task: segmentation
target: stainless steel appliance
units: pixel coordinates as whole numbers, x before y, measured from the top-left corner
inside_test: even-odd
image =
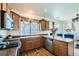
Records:
[[[45,48],[51,52],[52,52],[52,43],[53,39],[49,38],[46,38],[45,41]]]

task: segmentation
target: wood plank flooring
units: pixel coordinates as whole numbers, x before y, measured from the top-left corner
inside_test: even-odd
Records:
[[[39,49],[35,49],[25,52],[22,53],[22,56],[55,56],[53,54],[48,51],[44,48],[37,48]]]

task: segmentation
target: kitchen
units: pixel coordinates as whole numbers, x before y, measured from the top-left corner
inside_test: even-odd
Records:
[[[69,18],[72,20],[70,21],[65,21],[59,20],[57,19],[61,19],[59,15],[58,15],[61,10],[65,5],[65,8],[67,4],[52,4],[54,3],[50,4],[49,3],[45,4],[41,3],[41,4],[22,3],[0,3],[0,56],[73,56],[77,55],[79,56],[78,50],[79,52],[78,31],[78,17],[79,13],[78,15],[76,11],[76,16]],[[48,14],[51,13],[51,12],[48,13],[48,9],[50,11],[52,10],[53,9],[48,7],[50,6],[52,6],[54,7],[52,8],[56,8],[53,6],[57,6],[59,6],[54,10],[52,12],[56,12],[55,13],[53,16],[55,15],[56,17],[55,18],[49,15],[51,15],[52,14]],[[69,12],[75,8],[79,8],[77,7],[72,7],[72,9],[69,9]],[[70,8],[72,6],[70,5],[74,5],[76,6],[77,4],[69,4]],[[57,12],[58,10],[56,9],[60,9],[58,13]],[[61,15],[63,19],[64,19],[62,15]],[[34,12],[35,11],[37,12]]]

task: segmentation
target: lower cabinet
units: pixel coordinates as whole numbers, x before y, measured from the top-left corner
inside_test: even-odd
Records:
[[[57,40],[54,39],[53,41],[53,45],[51,46],[53,46],[52,50],[53,48],[52,53],[58,56],[73,56],[74,54],[74,42],[65,42]]]
[[[22,52],[30,50],[36,48],[44,46],[43,45],[43,38],[41,37],[33,37],[29,38],[21,39],[21,47],[20,52]]]
[[[24,44],[25,44],[23,49],[25,50],[29,50],[33,48],[32,45],[33,45],[32,40],[28,40],[23,43]]]

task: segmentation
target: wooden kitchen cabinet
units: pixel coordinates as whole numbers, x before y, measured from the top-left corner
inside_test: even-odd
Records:
[[[20,16],[14,12],[10,11],[12,12],[10,14],[14,22],[14,28],[15,30],[19,30],[19,24],[20,26],[19,22]]]
[[[21,39],[21,45],[22,43],[21,47],[20,52],[22,52],[30,50],[36,48],[42,47],[43,45],[43,38],[41,37],[33,37],[29,38]]]
[[[37,48],[40,47],[40,40],[39,39],[35,39],[33,44],[33,48]]]
[[[24,48],[25,50],[29,50],[32,49],[32,40],[26,40],[24,43]]]
[[[0,12],[1,10],[1,2],[0,4]]]
[[[56,47],[54,44],[53,48],[53,52],[55,55],[59,55],[59,52],[58,54],[59,50],[57,45]]]
[[[11,9],[9,5],[7,4],[9,3],[0,3],[0,10],[6,11],[9,15],[11,10]]]
[[[1,25],[2,20],[3,22],[3,16],[1,19],[1,13],[2,9],[4,11],[6,11],[7,4],[5,3],[0,3],[0,29],[3,25],[2,23]]]
[[[46,30],[49,30],[49,21],[46,21]]]
[[[1,3],[1,10],[7,11],[7,3]]]
[[[74,42],[65,42],[57,40],[54,39],[53,42],[53,46],[52,50],[53,48],[52,53],[53,53],[58,56],[73,56],[74,54],[74,48],[73,50],[74,46]]]
[[[41,30],[48,30],[49,28],[49,22],[43,19],[39,21],[41,26]]]
[[[23,38],[25,39],[21,39],[21,47],[20,52],[24,52],[28,50],[32,49],[32,40],[29,38],[27,39]]]
[[[44,42],[42,37],[33,37],[32,39],[34,40],[33,44],[33,48],[36,48],[41,47],[45,44],[42,43]]]
[[[5,28],[4,23],[5,25],[4,18],[5,18],[3,14],[5,12],[6,13],[7,11],[7,13],[10,17],[10,13],[11,9],[8,4],[9,3],[0,3],[0,26],[1,28]],[[1,17],[1,15],[2,15],[2,16]]]
[[[43,19],[44,20],[40,20],[41,28],[41,30],[45,30],[46,28],[45,20]]]

